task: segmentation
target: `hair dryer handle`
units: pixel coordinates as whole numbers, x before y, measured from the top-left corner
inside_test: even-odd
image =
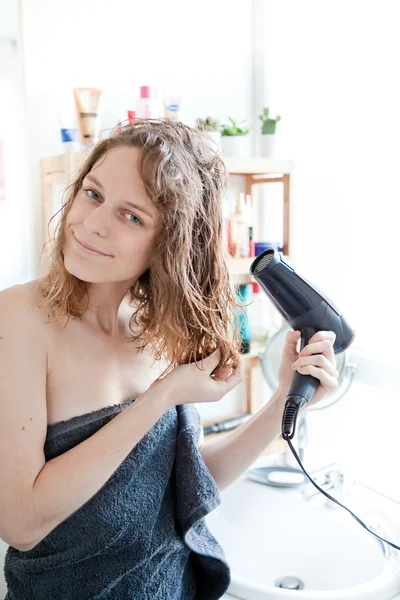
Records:
[[[294,375],[291,387],[287,396],[287,400],[295,396],[299,396],[303,398],[302,406],[310,400],[313,396],[320,383],[318,379],[310,375],[300,374],[297,370]]]
[[[296,420],[298,412],[313,396],[320,383],[318,379],[310,375],[304,375],[296,372],[293,378],[292,384],[287,396],[282,421],[282,435],[284,439],[292,439],[294,435]]]

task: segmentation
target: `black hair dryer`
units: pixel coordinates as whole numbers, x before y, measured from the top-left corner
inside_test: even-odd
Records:
[[[269,297],[287,322],[293,329],[301,331],[301,340],[300,351],[308,344],[311,337],[318,331],[335,331],[336,337],[333,349],[335,354],[339,354],[348,348],[355,338],[355,331],[351,328],[332,301],[315,286],[297,274],[294,269],[282,260],[281,254],[273,249],[267,249],[257,256],[251,265],[249,272]],[[298,412],[312,397],[319,384],[319,380],[311,375],[303,375],[296,371],[286,400],[282,423],[282,435],[285,440],[293,438],[295,431],[295,425]]]

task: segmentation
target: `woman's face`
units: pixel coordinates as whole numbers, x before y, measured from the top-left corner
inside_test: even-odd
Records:
[[[119,147],[107,152],[86,176],[67,216],[65,227],[64,265],[69,272],[84,281],[95,283],[116,282],[129,282],[135,280],[148,268],[151,254],[160,221],[160,214],[147,195],[137,168],[139,150],[135,148]],[[85,250],[77,240],[103,253],[99,254]]]

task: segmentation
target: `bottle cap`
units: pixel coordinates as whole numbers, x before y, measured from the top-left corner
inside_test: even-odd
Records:
[[[150,86],[141,86],[140,89],[140,97],[143,98],[150,98]]]
[[[76,142],[78,141],[77,130],[76,128],[62,128],[61,131],[61,136],[62,142]]]

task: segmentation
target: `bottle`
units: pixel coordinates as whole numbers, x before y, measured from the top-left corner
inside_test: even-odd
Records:
[[[248,215],[245,199],[245,193],[239,193],[236,205],[236,212],[231,217],[229,221],[230,228],[230,253],[235,258],[241,258],[250,256],[249,230]]]
[[[222,202],[222,217],[223,221],[222,238],[222,244],[224,252],[228,251],[230,255],[230,219],[229,202],[225,197]]]
[[[238,309],[238,322],[241,340],[240,354],[245,354],[250,352],[250,346],[252,338],[252,304],[250,304],[253,299],[253,285],[251,284],[240,284],[236,286],[236,294],[238,302],[243,308]],[[236,317],[235,322],[236,324]]]
[[[251,257],[255,257],[255,244],[254,239],[253,228],[251,225],[249,228],[249,246],[250,252],[249,256]]]
[[[248,220],[249,228],[249,257],[255,257],[255,252],[254,231],[253,224],[251,195],[246,193],[245,199],[246,203]]]
[[[163,100],[163,106],[164,118],[172,121],[177,122],[182,121],[181,109],[182,101],[180,97],[169,97]]]
[[[136,105],[135,118],[139,119],[154,118],[158,118],[158,114],[157,105],[155,101],[151,98],[150,91],[150,86],[140,86],[140,97],[137,101]]]

